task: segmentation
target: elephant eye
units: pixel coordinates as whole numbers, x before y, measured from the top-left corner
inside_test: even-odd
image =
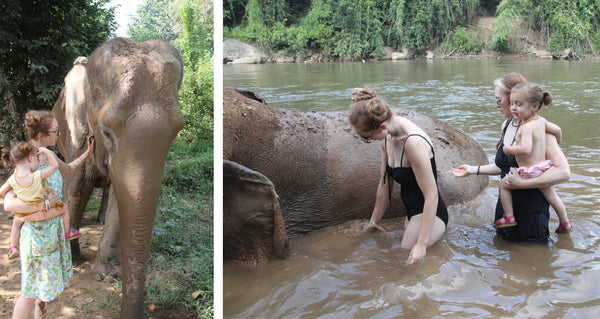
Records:
[[[114,137],[111,131],[107,128],[102,128],[101,131],[103,137],[105,141],[108,148],[113,148],[115,145]]]

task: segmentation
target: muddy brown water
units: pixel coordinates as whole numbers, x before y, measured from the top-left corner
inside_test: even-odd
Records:
[[[396,218],[384,220],[382,224],[386,231],[381,233],[364,233],[359,230],[362,221],[351,221],[292,240],[290,258],[251,268],[227,262],[223,266],[223,313],[226,318],[388,318],[396,317],[448,318],[600,318],[600,226],[598,213],[600,204],[600,75],[598,63],[582,61],[494,60],[461,60],[457,61],[412,61],[355,63],[254,65],[224,65],[224,85],[249,89],[263,96],[271,106],[305,111],[344,110],[348,109],[351,87],[372,87],[388,104],[409,108],[450,123],[480,142],[492,162],[503,118],[494,105],[493,80],[511,71],[519,72],[554,95],[553,106],[541,108],[541,115],[561,126],[563,130],[562,149],[570,162],[572,179],[555,187],[566,206],[574,229],[569,235],[553,234],[558,222],[555,212],[550,212],[550,239],[546,245],[509,243],[496,236],[491,224],[497,196],[498,178],[492,176],[488,187],[473,201],[449,207],[450,220],[445,238],[428,249],[424,262],[413,265],[405,265],[409,252],[400,248],[404,220]]]

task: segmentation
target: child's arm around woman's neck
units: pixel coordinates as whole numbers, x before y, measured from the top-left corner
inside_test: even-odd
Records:
[[[49,166],[42,170],[42,178],[46,178],[52,175],[58,169],[59,165],[56,156],[53,152],[48,149],[44,147],[41,147],[37,150],[39,150],[39,154],[44,154],[48,160]]]

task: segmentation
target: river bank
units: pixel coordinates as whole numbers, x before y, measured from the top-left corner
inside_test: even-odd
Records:
[[[515,36],[511,39],[516,49],[515,52],[509,54],[485,49],[478,54],[466,54],[454,51],[446,52],[439,47],[418,53],[408,49],[396,50],[390,47],[385,47],[382,53],[362,61],[363,62],[378,60],[420,60],[427,59],[431,60],[454,59],[490,59],[507,60],[524,59],[547,60],[573,60],[600,61],[600,55],[588,54],[582,54],[566,49],[561,52],[550,52],[545,49],[545,43],[540,40],[543,36],[533,31],[516,25],[514,32]],[[236,39],[223,39],[223,64],[230,64],[298,63],[350,62],[357,61],[342,57],[328,56],[315,51],[297,55],[293,53],[285,52],[268,53],[251,44],[245,43]],[[496,17],[480,17],[473,24],[466,27],[486,44],[485,48],[490,46],[496,25]]]

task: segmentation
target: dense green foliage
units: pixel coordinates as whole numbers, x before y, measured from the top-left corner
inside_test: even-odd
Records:
[[[515,26],[520,25],[527,30],[536,31],[539,36],[536,40],[546,44],[546,50],[553,52],[558,52],[567,48],[582,54],[589,53],[596,54],[600,46],[600,1],[594,0],[561,1],[556,0],[502,0],[498,6],[497,11],[497,21],[495,33],[490,48],[503,52],[513,52],[518,50],[515,38],[529,36],[522,34],[515,34]]]
[[[283,50],[292,50],[301,54],[311,51],[337,57],[368,58],[382,52],[384,45],[397,49],[408,48],[421,52],[443,42],[453,27],[467,23],[474,17],[479,1],[471,0],[312,0],[307,10],[291,12],[285,11],[293,1],[275,0],[249,0],[246,5],[244,18],[240,20],[240,6],[231,1],[224,3],[224,17],[231,17],[224,20],[224,31],[226,36],[257,44],[263,48],[274,51]]]
[[[87,55],[108,38],[116,28],[114,21],[114,9],[104,7],[108,0],[74,0],[70,1],[54,0],[45,1],[0,1],[0,66],[0,132],[4,140],[0,141],[1,146],[6,146],[10,140],[24,140],[23,118],[26,111],[33,109],[51,109],[63,85],[63,79],[77,56]]]
[[[546,44],[549,51],[557,51],[568,48],[581,53],[595,53],[600,47],[600,0],[561,1],[557,0],[377,0],[311,0],[301,11],[297,8],[298,1],[288,0],[225,0],[223,8],[225,38],[236,38],[256,45],[265,51],[272,54],[293,52],[299,55],[310,53],[319,53],[333,57],[359,59],[374,57],[387,46],[397,49],[411,49],[418,53],[431,49],[440,49],[446,52],[477,53],[487,48],[503,52],[516,51],[515,39],[524,35],[516,34],[516,26],[522,26],[527,30],[537,31],[541,38],[535,40]],[[472,30],[469,26],[476,17],[489,14],[498,16],[495,33],[488,44],[477,34],[478,30]]]

